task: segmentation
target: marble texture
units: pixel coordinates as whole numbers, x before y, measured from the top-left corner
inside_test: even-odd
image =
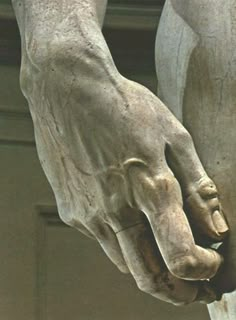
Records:
[[[42,166],[55,194],[60,216],[63,221],[98,241],[105,252],[111,260],[120,270],[131,274],[140,289],[159,299],[179,305],[195,301],[212,302],[217,298],[218,292],[207,280],[214,277],[222,264],[222,256],[208,246],[204,247],[196,243],[192,233],[195,227],[197,234],[216,242],[222,241],[228,232],[216,186],[206,173],[198,157],[190,134],[174,116],[162,101],[144,87],[123,77],[116,68],[101,31],[107,1],[83,0],[64,1],[58,0],[12,0],[20,31],[22,44],[21,88],[28,101],[34,124],[35,137],[39,156]],[[184,100],[184,94],[177,91],[176,104],[180,110]],[[186,51],[192,51],[192,43],[188,44],[188,30],[186,30]],[[186,74],[188,67],[182,64],[180,83]],[[161,97],[165,103],[164,90]],[[172,95],[172,86],[168,92]],[[172,109],[171,102],[166,103]],[[183,62],[186,57],[183,51]]]
[[[191,5],[186,5],[186,1],[167,0],[162,15],[157,35],[156,50],[156,62],[159,85],[158,90],[160,97],[180,120],[192,135],[196,148],[204,167],[209,175],[215,182],[218,189],[223,210],[231,228],[231,233],[222,250],[225,256],[225,264],[223,270],[214,281],[216,286],[223,292],[230,292],[236,289],[236,196],[235,192],[236,134],[235,128],[236,118],[236,93],[235,89],[236,81],[236,1],[191,1]],[[236,315],[235,306],[235,294],[227,294],[222,301],[209,306],[209,308],[213,320],[235,319]]]

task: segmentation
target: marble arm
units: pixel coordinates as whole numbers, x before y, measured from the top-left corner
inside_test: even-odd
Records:
[[[28,101],[34,124],[36,142],[40,161],[56,197],[59,213],[63,221],[98,241],[108,256],[121,271],[131,273],[140,289],[160,299],[177,304],[186,304],[197,300],[210,302],[216,299],[216,295],[207,280],[214,277],[222,263],[222,258],[216,251],[196,245],[188,220],[192,221],[205,236],[216,241],[222,240],[228,229],[221,210],[216,187],[204,170],[197,155],[190,135],[159,99],[144,87],[121,76],[116,68],[101,31],[101,27],[106,1],[98,2],[94,0],[13,0],[22,40],[21,88]],[[183,209],[183,197],[187,205],[188,219]]]

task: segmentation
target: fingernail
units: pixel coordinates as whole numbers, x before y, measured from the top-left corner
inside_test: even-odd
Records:
[[[228,226],[226,222],[221,213],[217,210],[213,213],[212,217],[213,221],[213,222],[218,232],[218,233],[223,234],[227,233],[229,230]]]

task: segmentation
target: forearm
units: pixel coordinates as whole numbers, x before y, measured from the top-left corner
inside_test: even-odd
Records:
[[[26,72],[29,68],[32,69],[26,80],[32,81],[32,70],[36,69],[47,77],[50,72],[54,71],[61,74],[74,74],[80,81],[80,85],[82,79],[86,80],[91,76],[92,82],[96,79],[100,81],[106,78],[114,79],[118,74],[108,48],[101,31],[102,17],[105,11],[105,0],[99,1],[99,9],[97,1],[93,0],[75,0],[67,3],[67,1],[45,0],[39,0],[31,1],[25,0],[20,7],[18,1],[13,1],[14,6],[21,34],[22,44],[22,69],[23,79],[27,78]]]
[[[25,31],[29,30],[29,25],[32,32],[38,29],[42,28],[42,30],[47,29],[47,32],[53,32],[53,28],[65,18],[73,11],[77,11],[81,18],[81,19],[88,14],[92,14],[97,21],[101,28],[102,26],[106,10],[107,0],[41,0],[12,0],[12,4],[14,8],[17,20],[20,26],[21,31]]]

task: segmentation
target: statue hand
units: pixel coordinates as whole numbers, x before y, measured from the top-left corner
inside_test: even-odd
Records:
[[[77,106],[72,93],[68,99],[68,105],[63,114],[56,109],[52,112],[47,111],[45,119],[39,121],[35,117],[35,128],[39,154],[44,168],[55,193],[61,218],[68,224],[95,238],[100,244],[108,256],[121,271],[131,273],[140,289],[158,298],[177,304],[183,304],[198,300],[209,302],[215,300],[215,295],[205,280],[213,277],[222,263],[221,255],[210,249],[205,249],[195,244],[188,219],[206,235],[214,240],[221,240],[228,229],[220,209],[216,188],[203,169],[195,151],[191,137],[158,98],[142,86],[122,78],[114,87],[107,83],[97,84],[92,93],[81,98],[78,93]],[[182,195],[188,207],[188,218],[184,212]],[[49,101],[55,102],[51,89],[47,91]]]
[[[189,303],[196,300],[212,301],[216,297],[205,280],[213,277],[222,263],[222,257],[214,251],[196,245],[190,228],[189,221],[207,236],[217,241],[222,239],[227,230],[227,226],[222,215],[215,186],[207,176],[196,154],[190,135],[156,96],[142,86],[125,79],[118,73],[101,31],[101,16],[95,1],[73,1],[61,8],[56,1],[33,0],[18,6],[17,1],[13,1],[22,37],[21,87],[29,103],[34,125],[37,148],[42,165],[55,194],[60,216],[68,224],[96,239],[109,257],[120,270],[131,273],[140,289],[158,298],[177,304]],[[188,218],[183,211],[183,199],[186,206]]]

